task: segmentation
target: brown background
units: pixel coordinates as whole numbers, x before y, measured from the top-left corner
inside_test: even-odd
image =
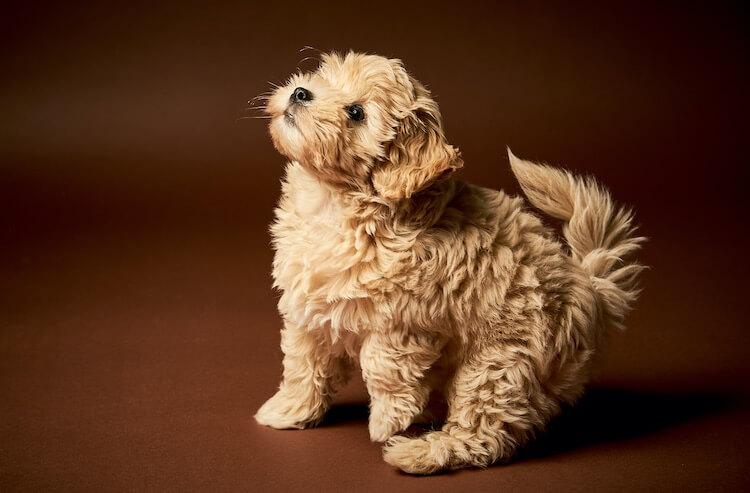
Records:
[[[466,2],[461,6],[431,2],[171,3],[3,3],[0,26],[0,491],[501,491],[743,490],[749,484],[748,366],[746,148],[748,97],[746,18],[740,8],[729,5],[634,8],[609,4],[543,6]],[[297,433],[260,428],[250,417],[279,382],[280,356],[268,230],[284,159],[273,151],[263,120],[238,120],[247,101],[296,69],[316,66],[298,51],[307,44],[323,50],[363,50],[402,58],[415,76],[430,85],[441,106],[450,140],[465,153],[465,180],[518,193],[503,149],[598,176],[620,201],[634,205],[648,242],[641,259],[653,268],[644,276],[645,291],[624,333],[613,334],[607,359],[584,402],[552,424],[551,431],[514,464],[425,478],[403,476],[381,461],[379,447],[367,441],[365,395],[358,380],[342,393],[323,427]]]

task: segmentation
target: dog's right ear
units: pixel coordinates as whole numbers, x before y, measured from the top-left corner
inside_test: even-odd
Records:
[[[398,125],[394,139],[386,145],[385,160],[377,164],[372,175],[372,182],[376,191],[381,197],[394,202],[407,198],[437,182],[463,166],[460,151],[448,143],[443,133],[438,105],[431,98],[429,92],[421,83],[409,77],[415,96],[407,115]]]

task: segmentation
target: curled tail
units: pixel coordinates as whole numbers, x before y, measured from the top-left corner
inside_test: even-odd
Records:
[[[563,234],[570,247],[572,256],[578,260],[585,271],[590,275],[594,287],[599,295],[606,320],[612,326],[622,328],[624,318],[640,291],[638,287],[638,275],[645,267],[628,258],[639,249],[645,238],[635,235],[632,210],[615,206],[608,191],[591,178],[577,177],[566,171],[520,159],[508,149],[511,167],[529,201],[543,212],[566,222],[563,228]]]

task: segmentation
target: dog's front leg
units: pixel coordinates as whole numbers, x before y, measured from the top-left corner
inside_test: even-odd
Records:
[[[379,442],[385,441],[395,433],[406,429],[417,415],[421,413],[427,402],[430,391],[423,378],[426,372],[439,356],[441,345],[436,338],[429,336],[418,336],[402,333],[383,333],[375,332],[368,335],[364,341],[360,353],[360,363],[371,402],[370,406],[369,429],[371,440]]]
[[[254,417],[258,423],[280,429],[296,428],[300,429],[318,424],[329,407],[335,387],[345,382],[350,373],[351,366],[349,358],[342,354],[333,354],[330,341],[320,335],[286,322],[281,334],[281,346],[284,354],[283,367],[283,378],[278,392],[260,408]]]

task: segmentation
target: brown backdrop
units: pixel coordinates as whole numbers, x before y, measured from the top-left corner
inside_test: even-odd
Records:
[[[748,97],[746,16],[732,5],[634,8],[609,4],[541,6],[472,2],[461,5],[433,2],[319,2],[83,3],[5,2],[0,26],[0,491],[291,491],[708,490],[737,491],[748,487],[748,366],[746,148]],[[271,258],[268,230],[284,160],[273,151],[263,120],[238,120],[247,100],[299,68],[315,68],[300,50],[306,44],[322,50],[362,50],[402,58],[414,75],[430,86],[442,108],[450,140],[464,151],[466,180],[518,193],[503,149],[598,176],[620,201],[634,205],[648,242],[641,259],[653,268],[644,276],[645,291],[624,333],[613,334],[608,356],[590,394],[514,464],[421,479],[399,474],[380,460],[380,448],[367,440],[365,396],[357,380],[342,393],[323,428],[288,433],[258,427],[250,416],[275,389],[280,375],[279,324],[269,273]]]

